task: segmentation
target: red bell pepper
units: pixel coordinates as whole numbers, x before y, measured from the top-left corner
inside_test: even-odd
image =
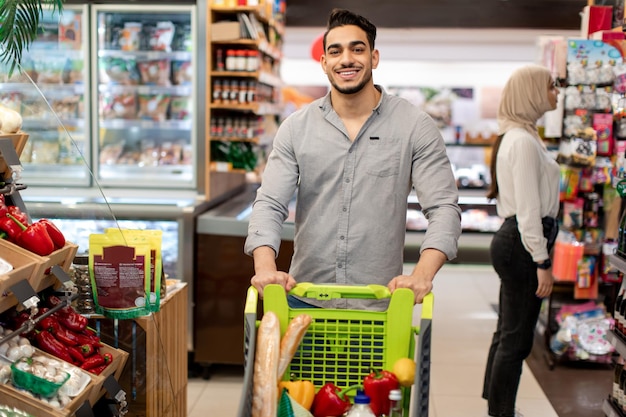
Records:
[[[15,242],[18,236],[22,233],[22,229],[17,223],[7,216],[8,212],[4,212],[3,217],[0,217],[0,230],[6,233],[8,241]]]
[[[22,223],[25,225],[29,225],[29,220],[28,215],[21,211],[19,207],[15,206],[7,206],[7,209],[8,213],[12,215]]]
[[[351,406],[351,401],[345,396],[348,392],[361,387],[357,385],[349,387],[344,390],[329,382],[322,386],[315,396],[311,408],[311,412],[314,417],[336,417],[341,416],[348,411]]]
[[[399,389],[399,382],[396,376],[391,372],[384,370],[382,371],[372,370],[372,372],[364,378],[363,385],[365,394],[371,398],[370,407],[375,415],[378,416],[388,413],[390,407],[389,392],[394,389]]]
[[[27,226],[18,220],[14,215],[7,213],[7,216],[15,222],[22,230],[16,239],[16,243],[20,246],[40,256],[46,256],[54,251],[54,244],[47,231],[45,226],[39,223],[35,223]]]
[[[56,334],[59,328],[60,327],[58,322],[53,318],[49,316],[40,321],[37,325],[37,328],[43,331],[46,331],[53,334],[53,335]]]
[[[66,240],[63,234],[57,227],[54,223],[47,219],[41,219],[36,223],[41,223],[45,225],[47,231],[54,244],[55,249],[59,249],[65,247]]]

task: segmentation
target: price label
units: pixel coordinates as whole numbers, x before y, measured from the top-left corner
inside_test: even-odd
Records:
[[[620,197],[626,197],[626,179],[623,179],[619,181],[616,187],[616,189]]]

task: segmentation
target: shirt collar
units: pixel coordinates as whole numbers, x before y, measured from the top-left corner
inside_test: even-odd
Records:
[[[389,97],[389,95],[384,88],[379,85],[374,84],[375,87],[381,94],[380,100],[373,110],[380,114],[383,103],[387,101]],[[325,113],[329,112],[332,108],[332,105],[330,97],[330,90],[321,100],[319,104],[319,108]]]

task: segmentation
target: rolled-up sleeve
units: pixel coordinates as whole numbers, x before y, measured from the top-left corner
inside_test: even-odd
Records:
[[[272,247],[278,256],[280,246],[283,224],[288,216],[288,205],[296,190],[299,173],[290,138],[290,121],[285,121],[279,128],[273,142],[273,148],[269,156],[263,175],[262,186],[258,189],[248,227],[248,233],[244,248],[244,252],[249,255],[257,248],[261,246]]]
[[[416,133],[418,138],[414,147],[412,180],[422,211],[428,221],[428,226],[424,239],[420,248],[420,252],[426,249],[436,249],[444,253],[449,261],[456,258],[458,249],[458,240],[461,234],[461,210],[458,204],[458,190],[442,137],[432,119],[426,114],[422,112],[422,119],[418,124],[420,131]]]

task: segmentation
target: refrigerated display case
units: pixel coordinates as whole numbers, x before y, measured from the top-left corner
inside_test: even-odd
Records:
[[[93,5],[91,10],[93,26],[91,39],[92,59],[92,74],[95,86],[93,127],[95,171],[101,186],[118,186],[121,179],[128,185],[137,187],[166,188],[178,187],[192,189],[196,186],[197,159],[196,154],[196,128],[197,109],[195,84],[197,80],[195,6],[188,5],[162,6],[110,5]]]
[[[90,104],[88,63],[89,59],[88,39],[89,17],[86,5],[67,5],[61,15],[49,9],[44,10],[41,17],[41,27],[38,37],[24,53],[21,65],[22,71],[15,71],[9,78],[8,67],[4,66],[0,72],[0,104],[21,113],[23,122],[21,129],[31,135],[21,155],[24,181],[33,186],[40,185],[44,186],[62,183],[66,186],[89,186],[91,182],[88,165],[84,164],[81,155],[89,156],[91,152],[89,137],[89,125]]]

